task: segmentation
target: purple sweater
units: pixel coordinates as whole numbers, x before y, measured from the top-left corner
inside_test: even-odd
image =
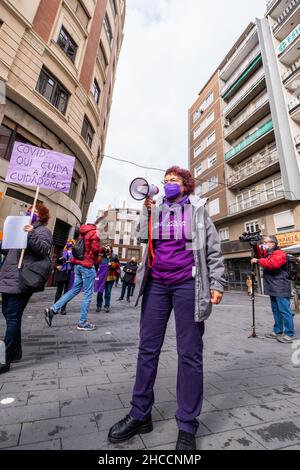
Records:
[[[192,238],[191,229],[191,214],[192,208],[187,195],[182,200],[175,204],[170,204],[165,200],[162,206],[162,210],[159,217],[158,239],[153,240],[155,258],[151,273],[151,277],[158,282],[169,285],[181,283],[192,278],[192,269],[195,263],[192,249],[188,249]]]

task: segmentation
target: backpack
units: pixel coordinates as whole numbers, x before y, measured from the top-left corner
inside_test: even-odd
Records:
[[[288,279],[292,281],[295,281],[298,273],[300,270],[300,262],[298,258],[291,254],[287,254],[286,257],[287,263],[287,267]]]
[[[83,261],[84,259],[84,238],[79,238],[75,244],[72,249],[72,253],[73,257],[77,260]]]

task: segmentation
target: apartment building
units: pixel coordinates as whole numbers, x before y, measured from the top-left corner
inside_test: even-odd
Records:
[[[142,260],[143,248],[135,236],[136,228],[140,214],[140,210],[126,207],[124,202],[123,207],[113,208],[109,207],[107,210],[99,210],[97,217],[97,225],[99,226],[102,236],[101,244],[108,244],[113,247],[114,252],[118,255],[120,261],[124,263],[131,259],[134,256],[139,264]]]
[[[23,214],[32,202],[35,188],[4,183],[14,141],[20,141],[75,156],[76,161],[69,195],[41,189],[39,198],[50,208],[51,217],[49,226],[54,236],[54,253],[61,248],[69,235],[73,235],[85,218],[96,191],[98,175],[102,162],[114,86],[116,70],[122,43],[125,14],[125,0],[34,0],[26,1],[12,0],[2,0],[0,4],[0,76],[1,90],[5,91],[0,108],[0,199],[0,232],[6,216]]]

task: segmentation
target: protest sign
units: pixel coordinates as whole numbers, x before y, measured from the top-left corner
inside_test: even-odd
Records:
[[[19,142],[15,142],[12,153],[5,181],[17,184],[38,187],[51,190],[57,192],[69,193],[75,160],[75,157],[61,153]]]
[[[28,233],[24,231],[24,226],[30,223],[30,216],[8,216],[5,220],[4,224],[2,245],[2,249],[24,249],[27,247]]]

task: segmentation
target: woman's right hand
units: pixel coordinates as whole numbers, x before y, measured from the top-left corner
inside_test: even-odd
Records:
[[[145,199],[145,203],[144,204],[148,211],[151,211],[153,206],[157,203],[156,202],[153,198],[152,196],[149,196]]]

